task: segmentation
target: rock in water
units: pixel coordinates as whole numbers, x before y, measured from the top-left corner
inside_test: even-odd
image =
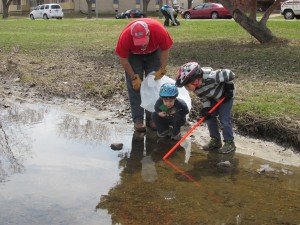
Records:
[[[112,150],[121,150],[123,148],[123,144],[121,143],[112,143],[110,147],[111,147]]]

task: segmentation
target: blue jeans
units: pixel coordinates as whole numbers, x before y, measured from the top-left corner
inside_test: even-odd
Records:
[[[134,72],[139,75],[140,79],[143,80],[144,76],[146,77],[149,73],[153,71],[157,71],[160,67],[160,51],[159,49],[154,52],[149,54],[130,54],[128,58],[129,62],[132,67]],[[131,110],[132,118],[134,122],[139,121],[143,121],[144,119],[144,109],[140,106],[141,104],[141,98],[140,91],[135,91],[132,87],[132,83],[130,77],[125,72],[126,76],[126,80],[130,105],[131,106]],[[151,120],[151,113],[147,111],[146,112],[146,121]]]
[[[222,133],[224,140],[225,141],[234,141],[233,130],[231,114],[231,111],[233,104],[234,99],[233,98],[229,100],[225,102],[224,102],[217,108],[215,110],[212,114],[212,117],[207,120],[206,121],[209,130],[210,136],[215,138],[219,140],[221,140],[221,138],[218,124],[217,117],[218,116],[221,123],[222,127],[223,128]]]

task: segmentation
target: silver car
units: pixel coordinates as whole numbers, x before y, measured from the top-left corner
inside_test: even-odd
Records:
[[[30,19],[42,19],[40,18],[47,19],[54,18],[58,19],[62,19],[64,15],[64,14],[60,5],[58,4],[45,4],[37,6],[34,10],[33,9],[30,13]]]

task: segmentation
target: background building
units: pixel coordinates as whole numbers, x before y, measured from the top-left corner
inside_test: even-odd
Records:
[[[64,12],[64,13],[73,12],[80,12],[87,13],[88,9],[87,5],[86,0],[13,0],[9,8],[9,14],[29,14],[30,10],[31,10],[36,6],[42,4],[56,3],[60,4]],[[124,11],[128,9],[138,9],[143,10],[143,0],[93,0],[93,11],[97,11],[99,15],[103,14],[107,15],[111,14],[113,15],[119,12]],[[178,5],[182,8],[186,9],[188,5],[187,4],[187,0],[162,0],[162,4],[168,4],[170,5],[174,4]],[[149,12],[154,12],[159,11],[159,0],[150,0],[147,10]],[[193,6],[203,2],[203,0],[193,0]],[[3,11],[3,6],[1,0],[0,7],[0,13],[4,12]]]

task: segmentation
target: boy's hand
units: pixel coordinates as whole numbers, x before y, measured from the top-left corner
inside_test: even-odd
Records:
[[[225,101],[226,101],[232,98],[233,96],[234,86],[233,84],[229,84],[225,83],[223,91],[223,93],[222,97],[225,97]]]
[[[160,112],[157,114],[161,117],[166,117],[167,113],[163,111],[161,112]]]
[[[134,75],[131,79],[132,82],[132,86],[135,91],[139,91],[141,86],[141,80],[138,74],[134,74]]]
[[[232,90],[228,90],[224,91],[222,97],[225,97],[225,100],[224,101],[230,100],[233,96],[233,88]]]
[[[201,111],[201,113],[202,117],[206,117],[206,119],[209,119],[211,117],[211,113],[209,113],[209,112],[211,108],[209,107],[204,107]]]
[[[158,80],[162,78],[167,72],[166,69],[165,69],[161,67],[160,68],[159,70],[155,72],[155,76],[154,80]]]
[[[172,115],[176,114],[176,110],[174,109],[173,109],[168,113],[171,115]]]

